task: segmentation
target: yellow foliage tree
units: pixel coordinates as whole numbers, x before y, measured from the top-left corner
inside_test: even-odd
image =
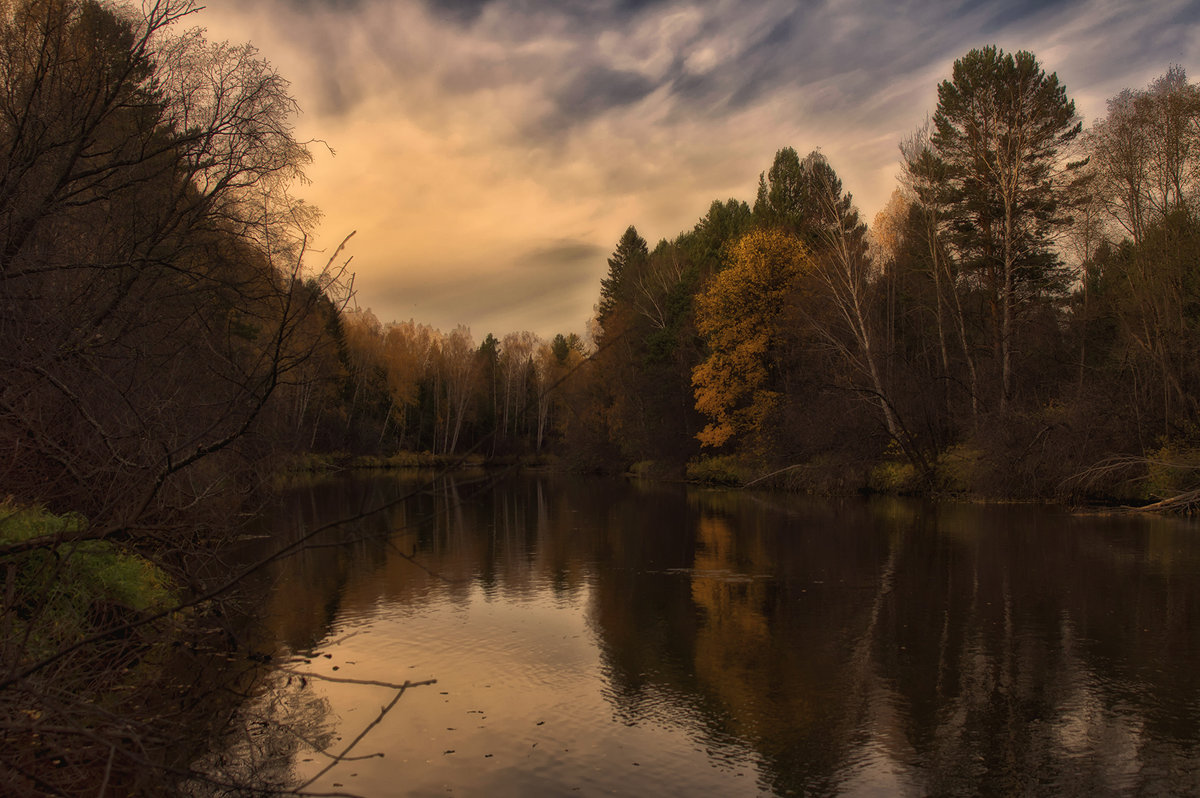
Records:
[[[710,355],[692,371],[697,409],[712,421],[696,436],[703,446],[719,447],[737,436],[758,433],[780,403],[780,395],[773,383],[770,359],[773,343],[779,339],[782,315],[789,296],[796,291],[802,274],[811,266],[810,254],[796,236],[776,230],[756,230],[739,239],[731,251],[730,267],[719,273],[696,298],[696,327],[708,345]]]

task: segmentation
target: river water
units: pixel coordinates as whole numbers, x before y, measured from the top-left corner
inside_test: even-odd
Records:
[[[368,796],[489,795],[1200,795],[1200,527],[1179,520],[1078,515],[1037,506],[978,506],[883,500],[826,501],[787,495],[548,475],[490,478],[481,473],[428,479],[385,477],[333,479],[295,488],[269,522],[277,539],[297,540],[322,524],[386,505],[387,509],[322,533],[270,571],[255,636],[284,668],[252,703],[253,714],[287,734],[227,743],[226,759],[295,787]]]

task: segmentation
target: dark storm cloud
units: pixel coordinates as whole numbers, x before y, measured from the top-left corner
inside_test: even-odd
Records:
[[[600,66],[581,71],[572,77],[556,94],[557,110],[568,119],[581,122],[600,114],[636,103],[643,99],[658,87],[655,82],[638,73],[625,70],[616,70]]]

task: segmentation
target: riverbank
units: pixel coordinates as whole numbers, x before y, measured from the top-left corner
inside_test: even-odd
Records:
[[[228,727],[245,698],[261,690],[272,660],[271,649],[261,644],[257,616],[265,586],[251,579],[220,591],[179,576],[179,549],[142,542],[135,546],[116,540],[78,540],[94,532],[82,514],[59,514],[0,498],[0,589],[6,600],[0,618],[0,726],[0,742],[7,754],[0,776],[0,795],[119,795],[178,794],[176,781],[192,781],[208,788],[207,773],[193,773],[192,764]],[[228,568],[215,558],[191,577],[228,583]],[[220,555],[236,557],[244,543],[220,547]],[[187,596],[207,591],[208,598],[199,602]],[[205,556],[199,546],[182,556]]]
[[[400,452],[390,455],[357,455],[341,452],[326,453],[307,453],[296,457],[284,464],[282,470],[286,473],[324,473],[360,470],[366,471],[381,470],[438,469],[482,468],[493,469],[520,467],[545,467],[554,463],[554,459],[546,455],[508,455],[491,457],[476,453],[452,454],[437,454],[429,452]]]
[[[1190,455],[1167,458],[1112,457],[1083,472],[1062,474],[1051,471],[1049,461],[1041,460],[1029,466],[1029,473],[1001,478],[997,474],[1012,464],[976,448],[957,446],[944,451],[923,471],[908,459],[895,456],[877,460],[856,459],[827,454],[804,462],[780,466],[728,455],[701,457],[681,467],[647,460],[630,467],[630,475],[641,478],[676,480],[721,487],[751,488],[826,497],[873,495],[990,503],[1031,502],[1130,510],[1189,516],[1200,512],[1200,490],[1196,485],[1198,470]],[[1025,489],[1014,489],[1013,481]]]
[[[874,495],[992,503],[1031,502],[1192,515],[1200,509],[1200,491],[1195,486],[1196,466],[1187,458],[1114,458],[1084,472],[1073,474],[1052,473],[1045,460],[1022,464],[1023,473],[1008,459],[993,457],[981,449],[957,445],[939,454],[924,472],[907,458],[895,455],[880,459],[857,459],[830,452],[799,463],[778,465],[735,455],[709,455],[684,463],[650,459],[631,464],[623,473],[633,478],[731,488],[750,488],[823,497]],[[463,470],[533,469],[581,473],[571,462],[551,454],[488,456],[476,453],[436,454],[429,452],[399,452],[388,456],[336,453],[306,453],[284,464],[281,474],[326,474],[351,471]]]

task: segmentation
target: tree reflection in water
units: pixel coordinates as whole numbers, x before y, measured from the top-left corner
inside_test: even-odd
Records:
[[[726,794],[996,794],[1189,793],[1200,791],[1200,618],[1200,541],[1187,524],[1160,520],[1076,517],[1039,507],[978,507],[887,501],[826,502],[788,496],[545,476],[513,479],[486,491],[451,479],[357,528],[341,530],[342,547],[312,550],[279,565],[262,618],[282,651],[325,649],[356,664],[355,676],[395,682],[396,672],[438,677],[440,687],[409,694],[365,745],[408,761],[404,786],[385,780],[397,762],[356,761],[364,794],[406,794],[446,787],[503,794],[585,787],[625,794],[713,789]],[[305,728],[286,742],[242,741],[244,749],[288,760],[296,779],[316,772],[302,738],[328,748],[329,734],[353,737],[385,699],[309,685],[333,705],[266,704],[282,718],[273,729]],[[311,485],[289,507],[286,523],[299,525],[402,490],[395,480],[375,479]],[[489,715],[467,732],[455,724],[477,705]],[[342,727],[329,718],[353,711],[355,701],[370,709]],[[315,785],[329,787],[345,766]]]
[[[335,738],[335,727],[328,702],[297,677],[276,671],[241,708],[218,747],[193,764],[200,776],[184,784],[184,792],[193,795],[225,795],[236,785],[238,793],[282,791],[298,786],[296,763],[330,748]]]

